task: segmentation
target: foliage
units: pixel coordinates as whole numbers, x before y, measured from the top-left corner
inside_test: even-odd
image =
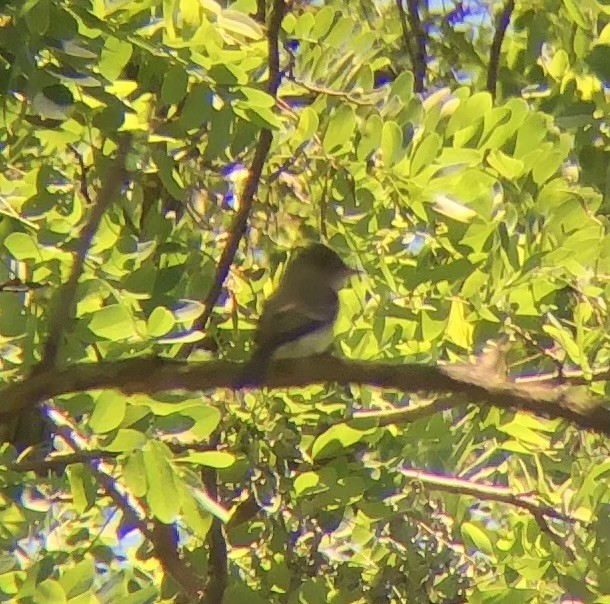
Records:
[[[245,360],[262,301],[272,291],[292,247],[321,238],[362,273],[342,295],[342,312],[336,326],[336,348],[346,358],[427,364],[467,359],[492,338],[509,342],[504,359],[512,375],[578,368],[599,396],[607,383],[592,378],[609,363],[607,299],[610,293],[608,94],[610,22],[606,3],[547,0],[513,7],[497,66],[489,58],[501,9],[493,3],[457,4],[450,9],[414,2],[427,52],[424,92],[414,74],[413,29],[409,48],[395,3],[353,2],[293,3],[279,32],[282,79],[277,99],[268,93],[270,6],[245,0],[226,5],[209,0],[28,0],[5,4],[0,15],[0,121],[3,161],[0,192],[2,382],[26,379],[40,361],[59,306],[69,303],[71,321],[62,327],[58,366],[159,355],[170,358]],[[2,433],[0,598],[4,601],[141,603],[188,598],[188,590],[149,526],[177,525],[182,565],[202,584],[217,571],[218,518],[224,525],[229,570],[223,602],[555,602],[562,598],[609,602],[607,450],[601,437],[550,419],[474,406],[429,414],[411,423],[354,420],[354,409],[382,413],[425,401],[360,385],[344,389],[329,384],[289,390],[132,393],[89,391],[58,397],[44,406],[55,425],[54,449],[64,453],[96,451],[95,460],[83,455],[60,471],[45,472],[16,455],[22,427]],[[247,208],[248,230],[208,322],[201,322],[222,251],[235,235],[235,215]],[[83,234],[108,178],[114,178],[121,139],[130,141],[119,193],[106,210],[89,246]],[[243,188],[263,131],[274,135],[251,209]],[[60,296],[76,256],[87,252],[73,301]],[[515,498],[500,501],[494,488],[509,487]],[[456,477],[482,487],[473,496]],[[534,508],[518,505],[525,494],[534,497]],[[485,85],[497,69],[497,88]]]

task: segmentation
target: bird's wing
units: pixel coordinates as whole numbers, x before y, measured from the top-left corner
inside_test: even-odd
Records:
[[[283,345],[324,327],[334,322],[338,313],[338,295],[332,288],[305,288],[296,295],[292,291],[290,297],[279,291],[267,301],[260,318],[255,339],[258,346],[273,350]]]

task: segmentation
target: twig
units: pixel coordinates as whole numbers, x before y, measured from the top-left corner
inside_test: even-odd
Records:
[[[294,165],[304,151],[305,147],[309,144],[309,141],[305,141],[299,145],[292,155],[291,155],[272,173],[268,176],[266,180],[268,185],[276,181],[284,172],[288,171],[289,168]]]
[[[541,503],[538,497],[530,493],[518,493],[507,487],[479,483],[461,478],[415,469],[403,468],[399,472],[409,480],[420,482],[428,488],[454,494],[471,496],[483,501],[493,501],[510,505],[526,510],[534,516],[542,515],[557,520],[573,523],[577,520],[551,507]]]
[[[220,295],[242,238],[246,232],[248,220],[267,156],[270,149],[273,137],[271,130],[266,128],[261,131],[249,172],[240,201],[239,209],[236,213],[230,226],[227,241],[217,264],[212,284],[204,302],[204,311],[192,329],[203,330],[207,324]],[[285,9],[285,0],[274,0],[268,28],[268,66],[269,74],[266,90],[271,96],[276,97],[281,77],[280,68],[278,36]],[[185,346],[182,352],[182,357],[186,357],[193,351],[195,344]]]
[[[492,379],[485,373],[478,372],[476,365],[455,365],[440,367],[396,363],[390,364],[350,361],[327,355],[317,359],[306,358],[272,362],[264,386],[275,388],[296,387],[325,382],[362,384],[408,392],[441,393],[453,397],[426,408],[426,414],[431,415],[440,409],[455,408],[470,404],[526,411],[538,416],[563,419],[579,427],[610,435],[610,409],[606,408],[607,401],[601,398],[593,398],[578,389],[556,384],[519,384]],[[234,388],[243,372],[243,364],[220,361],[197,364],[158,359],[132,359],[121,361],[74,365],[60,371],[50,370],[27,378],[0,390],[0,414],[7,416],[45,399],[67,393],[107,388],[119,389],[127,393],[154,393],[159,391],[180,389],[199,391],[211,388]]]
[[[209,549],[208,560],[208,578],[201,604],[215,604],[222,601],[228,582],[228,550],[221,521],[217,517],[213,517],[207,540]],[[216,501],[218,497],[217,471],[213,468],[204,468],[201,473],[203,483],[209,496]],[[220,440],[220,436],[217,431],[210,439],[210,444],[214,447],[218,447]]]
[[[421,93],[424,89],[426,70],[426,35],[421,23],[419,12],[418,0],[407,0],[408,13],[404,13],[403,0],[396,0],[397,7],[402,28],[404,44],[411,60],[414,76],[414,88],[415,92]]]
[[[90,462],[95,460],[114,459],[123,453],[96,449],[89,450],[81,450],[71,453],[53,453],[42,459],[31,459],[28,457],[12,462],[0,463],[0,468],[4,468],[8,471],[18,473],[24,473],[32,471],[40,474],[44,474],[50,470],[60,470],[72,464]],[[174,453],[178,454],[186,452],[199,451],[207,451],[216,450],[207,445],[199,443],[182,444],[166,443],[169,449]]]
[[[37,372],[49,369],[56,365],[61,338],[67,327],[71,314],[78,281],[82,273],[86,255],[103,215],[118,193],[125,176],[125,157],[127,153],[129,142],[129,138],[125,136],[120,139],[117,149],[114,164],[105,176],[100,192],[93,205],[89,219],[81,231],[77,248],[74,254],[74,260],[68,280],[59,290],[54,299],[49,321],[49,332],[44,347],[41,360],[35,370]]]
[[[68,147],[72,152],[75,156],[79,165],[80,170],[79,179],[79,187],[81,194],[87,203],[87,204],[91,206],[93,205],[93,201],[90,196],[88,190],[88,186],[87,177],[88,169],[84,162],[82,155],[78,151],[73,145],[68,145]]]
[[[380,94],[367,95],[373,97],[368,100],[360,96],[356,96],[349,92],[338,90],[336,90],[304,82],[295,78],[291,78],[294,83],[312,93],[335,97],[342,99],[349,103],[362,107],[373,106],[379,102]]]
[[[165,572],[171,575],[179,585],[182,592],[179,596],[187,596],[187,602],[199,602],[203,593],[203,584],[199,577],[189,567],[179,554],[177,529],[174,524],[165,524],[155,519],[148,537],[154,548],[154,556],[159,559]]]
[[[490,55],[487,78],[487,89],[494,99],[495,98],[499,69],[499,65],[501,48],[511,17],[513,11],[515,7],[515,0],[506,0],[504,5],[496,20],[495,32],[490,50]]]
[[[179,556],[177,532],[174,526],[163,524],[158,520],[148,521],[143,508],[138,501],[116,478],[112,473],[112,468],[106,463],[100,460],[91,462],[90,467],[98,482],[120,510],[131,525],[138,529],[144,537],[150,541],[154,549],[154,555],[159,561],[165,572],[172,576],[179,585],[182,593],[187,595],[190,601],[198,601],[203,591],[203,583]],[[73,425],[61,425],[61,414],[57,411],[53,416],[57,424],[56,433],[60,435],[64,442],[77,453],[85,453],[79,449],[86,444],[87,439],[76,431]]]
[[[575,559],[575,552],[567,546],[564,539],[552,530],[548,522],[547,517],[566,523],[575,524],[576,519],[559,511],[551,506],[541,503],[539,497],[531,493],[518,493],[507,487],[483,484],[464,479],[421,470],[404,468],[399,472],[409,480],[422,483],[428,489],[466,496],[471,496],[482,501],[493,501],[513,506],[524,510],[531,514],[542,532],[546,534],[556,545],[565,551],[571,559]]]
[[[256,0],[256,5],[257,9],[256,12],[253,16],[254,19],[260,23],[266,23],[266,4],[265,0]]]
[[[330,184],[331,178],[331,168],[332,167],[328,166],[325,172],[324,184],[323,185],[322,194],[320,198],[320,232],[324,240],[328,240],[327,223],[326,225],[328,202],[328,192]]]

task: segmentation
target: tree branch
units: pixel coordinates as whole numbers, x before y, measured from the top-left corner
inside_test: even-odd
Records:
[[[111,460],[123,454],[123,452],[114,452],[98,449],[81,449],[72,453],[53,453],[41,459],[28,456],[17,461],[0,463],[0,468],[4,468],[9,472],[24,473],[32,471],[41,474],[46,474],[47,471],[52,470],[56,471],[62,470],[67,466],[77,463],[86,463],[97,460],[102,460],[107,459]],[[207,444],[198,443],[178,444],[169,442],[165,443],[172,452],[178,454],[186,452],[199,451],[211,451],[217,449],[211,447]]]
[[[580,389],[558,384],[519,384],[503,381],[479,370],[476,364],[438,367],[413,364],[388,364],[352,361],[325,355],[321,357],[272,362],[265,386],[275,388],[298,387],[325,382],[362,384],[408,392],[443,393],[454,398],[434,403],[427,408],[426,414],[430,415],[438,410],[472,404],[524,411],[550,418],[561,418],[579,427],[610,435],[610,410],[604,407],[607,401],[589,396]],[[196,364],[166,360],[156,358],[74,365],[61,371],[47,371],[6,387],[0,390],[0,415],[11,415],[42,400],[66,393],[108,388],[119,389],[127,393],[149,393],[180,389],[198,391],[210,388],[235,388],[243,370],[243,364],[221,361]],[[417,416],[422,418],[422,412],[408,407]]]
[[[403,0],[395,0],[399,14],[403,35],[403,39],[407,52],[410,57],[414,75],[414,90],[419,93],[423,92],[425,83],[426,67],[426,35],[420,19],[419,12],[418,0],[407,0],[408,13],[404,13]]]
[[[499,67],[500,55],[502,43],[508,27],[512,13],[515,7],[515,0],[506,0],[504,5],[496,20],[495,32],[490,50],[490,56],[488,68],[487,83],[487,89],[495,99]]]
[[[534,494],[514,492],[512,488],[478,483],[464,479],[416,469],[404,468],[400,472],[406,478],[412,481],[421,483],[428,489],[464,496],[471,496],[481,501],[492,501],[509,505],[522,509],[531,514],[542,532],[546,534],[556,545],[565,551],[571,559],[575,558],[573,550],[569,548],[559,535],[550,528],[547,518],[574,524],[578,520],[563,513],[551,506],[541,503],[540,498]]]
[[[204,312],[192,328],[196,330],[203,330],[207,324],[220,295],[242,238],[246,231],[248,221],[255,195],[257,191],[266,159],[271,146],[273,136],[270,129],[265,128],[261,131],[250,168],[240,200],[239,207],[229,228],[228,238],[217,265],[212,284],[204,302]],[[268,27],[268,69],[269,73],[266,90],[271,96],[276,97],[281,78],[280,68],[278,39],[280,26],[284,15],[285,5],[284,0],[274,0],[273,7]],[[191,344],[184,347],[181,355],[186,357],[194,350],[195,344]]]
[[[215,604],[222,601],[228,582],[228,564],[227,553],[228,549],[221,522],[219,518],[213,517],[207,540],[209,549],[208,560],[208,579],[202,599],[202,604]],[[202,468],[201,474],[202,480],[208,495],[216,501],[218,497],[217,473],[215,468]],[[210,438],[210,444],[214,447],[218,447],[220,440],[218,431]]]
[[[400,470],[401,474],[409,480],[419,482],[431,489],[458,495],[471,496],[483,501],[491,501],[503,503],[523,509],[535,516],[540,514],[553,519],[574,523],[575,519],[564,514],[551,506],[542,504],[537,496],[530,493],[518,493],[507,487],[478,483],[466,479],[415,469],[405,468]]]
[[[68,280],[58,291],[53,301],[52,310],[49,322],[49,332],[44,347],[41,360],[35,371],[40,371],[51,368],[56,365],[61,338],[66,329],[70,319],[78,281],[82,273],[85,259],[87,253],[104,214],[118,193],[125,177],[125,158],[128,150],[129,140],[128,136],[122,136],[119,141],[114,162],[103,179],[102,187],[95,201],[88,221],[81,230],[79,238],[79,243],[74,254],[74,260]]]
[[[140,531],[143,536],[150,541],[154,549],[154,557],[158,559],[165,572],[172,576],[179,586],[182,593],[188,596],[190,602],[199,600],[203,591],[203,583],[181,558],[179,553],[177,532],[175,526],[165,524],[156,519],[149,521],[142,505],[117,479],[113,474],[112,467],[107,463],[98,459],[90,462],[90,469],[104,490],[131,525]],[[53,417],[57,424],[56,431],[70,448],[77,454],[83,454],[82,448],[87,442],[87,438],[78,432],[76,427],[68,423],[64,424],[62,415],[57,412]]]

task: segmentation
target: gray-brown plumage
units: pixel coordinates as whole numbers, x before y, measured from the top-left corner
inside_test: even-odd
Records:
[[[333,326],[339,310],[338,292],[354,270],[349,268],[334,251],[322,244],[313,244],[299,252],[289,264],[277,289],[265,303],[255,335],[256,348],[244,369],[241,380],[244,385],[258,383],[264,379],[268,363],[273,358],[297,358],[323,353],[331,347],[333,336]]]

